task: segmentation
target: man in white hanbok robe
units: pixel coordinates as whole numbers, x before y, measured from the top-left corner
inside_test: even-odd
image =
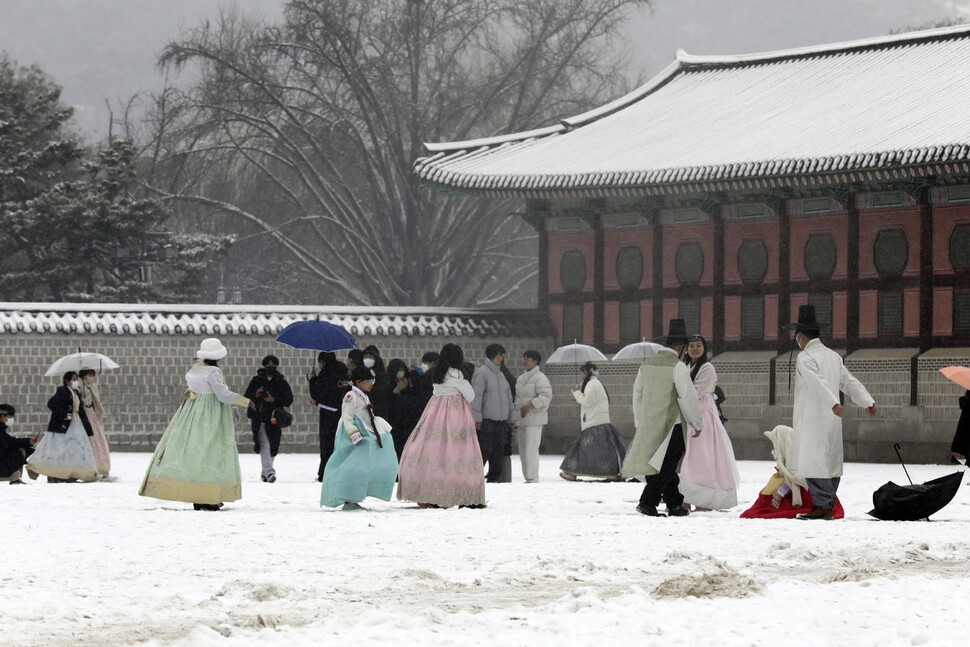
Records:
[[[842,358],[834,351],[824,346],[818,338],[822,326],[815,320],[814,306],[800,306],[798,322],[790,325],[796,330],[795,340],[802,351],[796,361],[796,382],[794,398],[792,446],[789,467],[793,473],[806,481],[814,503],[812,511],[797,517],[803,519],[832,519],[836,501],[836,495],[843,469],[842,409],[839,393],[845,392],[852,401],[866,409],[871,417],[877,412],[875,402],[864,386],[845,368]]]

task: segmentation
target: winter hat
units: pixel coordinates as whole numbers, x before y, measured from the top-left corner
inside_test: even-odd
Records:
[[[368,345],[363,351],[362,355],[371,355],[377,358],[381,357],[380,353],[376,345]]]
[[[217,338],[207,338],[200,343],[200,347],[196,354],[198,359],[207,360],[216,360],[224,358],[227,354],[227,350]]]

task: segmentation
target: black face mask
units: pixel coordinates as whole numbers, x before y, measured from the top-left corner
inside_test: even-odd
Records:
[[[277,371],[277,367],[273,366],[265,366],[264,369],[265,373],[270,376],[275,375],[276,371]]]

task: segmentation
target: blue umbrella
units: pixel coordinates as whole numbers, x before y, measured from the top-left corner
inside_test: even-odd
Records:
[[[351,334],[341,327],[325,321],[315,320],[296,321],[289,325],[280,332],[275,341],[285,344],[294,348],[332,352],[356,348],[356,340]]]

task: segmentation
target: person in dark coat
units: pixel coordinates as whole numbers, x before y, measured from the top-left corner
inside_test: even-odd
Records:
[[[391,415],[389,421],[392,426],[391,434],[394,442],[395,450],[399,460],[407,441],[422,415],[426,404],[421,395],[418,372],[406,364],[403,360],[395,358],[389,362],[387,373],[392,380],[393,388],[389,398],[389,407]]]
[[[63,385],[57,388],[54,395],[48,400],[47,405],[51,412],[51,416],[46,431],[54,433],[66,433],[72,419],[75,398],[80,398],[80,383],[77,372],[69,371],[62,377]],[[93,430],[82,406],[77,412],[87,436],[93,436]]]
[[[394,387],[394,382],[387,372],[385,364],[380,355],[378,348],[374,345],[369,345],[362,352],[362,363],[365,368],[372,370],[375,376],[375,382],[368,395],[373,408],[374,415],[390,421],[391,417],[390,404],[390,397]]]
[[[292,390],[282,373],[278,372],[279,361],[276,356],[268,355],[262,359],[262,367],[252,379],[244,395],[252,402],[246,412],[252,421],[252,429],[254,440],[254,452],[261,455],[261,477],[264,482],[272,483],[276,481],[276,474],[273,462],[279,448],[282,432],[277,419],[277,409],[292,406],[293,398]]]
[[[336,359],[336,355],[331,352],[320,352],[318,356],[319,369],[310,372],[307,377],[312,405],[319,408],[320,462],[316,481],[322,482],[326,464],[333,452],[335,436],[341,413],[341,400],[348,389],[349,373],[347,366]]]
[[[970,390],[968,390],[965,395],[959,398],[959,404],[961,411],[956,430],[951,446],[951,451],[955,459],[962,460],[967,460],[968,455],[970,455]]]
[[[9,425],[13,424],[13,419],[15,415],[15,408],[8,404],[0,404],[0,481],[6,480],[13,484],[22,484],[21,476],[23,467],[26,463],[27,457],[31,455],[39,437],[29,438],[19,438],[11,436],[8,432]]]
[[[421,408],[423,409],[429,402],[433,394],[433,388],[432,373],[439,358],[438,352],[428,351],[422,356],[420,369],[421,375],[415,379],[415,387],[422,403]]]

